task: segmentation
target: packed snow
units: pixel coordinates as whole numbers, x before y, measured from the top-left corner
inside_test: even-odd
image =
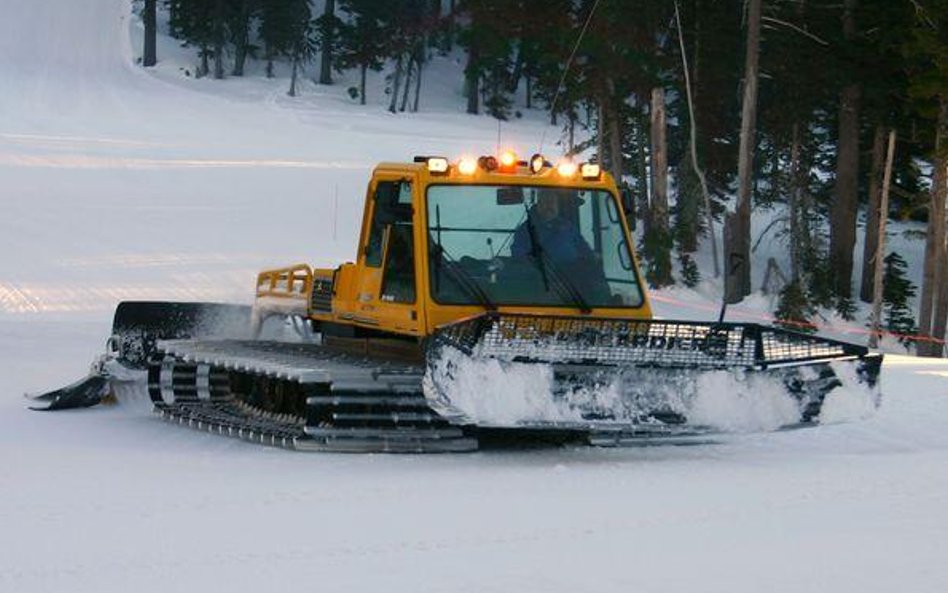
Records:
[[[301,261],[326,265],[353,256],[366,180],[373,163],[427,153],[475,154],[492,150],[498,141],[495,121],[462,114],[460,70],[446,58],[428,74],[421,113],[393,116],[382,110],[380,77],[373,78],[374,103],[360,108],[344,95],[345,81],[328,89],[307,82],[297,100],[285,97],[286,79],[195,80],[185,75],[188,53],[163,37],[158,68],[147,72],[134,65],[140,27],[125,0],[0,0],[0,199],[0,592],[250,591],[317,588],[344,591],[779,591],[942,592],[948,572],[948,363],[890,355],[884,364],[881,406],[846,394],[828,402],[823,426],[777,433],[741,432],[689,447],[503,449],[444,456],[296,454],[170,426],[149,415],[146,402],[49,414],[27,411],[21,394],[63,385],[81,376],[104,347],[113,306],[121,299],[250,301],[257,269]],[[656,294],[655,304],[664,317],[714,316],[714,297],[679,291]],[[501,130],[504,143],[529,154],[545,128],[543,114],[529,112]],[[763,315],[752,303],[734,315]],[[707,402],[713,412],[728,402]]]

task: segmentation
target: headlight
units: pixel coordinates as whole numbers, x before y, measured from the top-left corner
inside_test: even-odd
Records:
[[[430,174],[441,175],[448,173],[449,164],[447,159],[443,157],[431,157],[427,159],[427,167]]]
[[[580,169],[581,177],[585,180],[598,180],[601,175],[601,167],[599,164],[591,163],[583,163]]]
[[[471,175],[475,173],[478,165],[477,161],[473,158],[465,157],[460,160],[458,164],[458,170],[460,174],[467,175]]]
[[[564,160],[558,164],[557,169],[560,176],[568,178],[574,177],[578,169],[577,164],[569,160]]]

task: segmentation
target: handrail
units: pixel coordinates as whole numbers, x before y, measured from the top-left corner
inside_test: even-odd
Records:
[[[313,272],[308,264],[298,264],[288,267],[261,271],[257,276],[256,297],[270,297],[307,299],[312,291],[313,281]]]

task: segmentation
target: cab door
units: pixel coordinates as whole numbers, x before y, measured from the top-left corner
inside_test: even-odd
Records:
[[[353,320],[361,324],[374,326],[381,330],[405,334],[420,335],[422,331],[416,304],[418,293],[415,255],[413,193],[414,187],[411,179],[404,176],[378,174],[369,188],[370,196],[368,217],[361,250],[363,270],[359,286],[357,312]]]

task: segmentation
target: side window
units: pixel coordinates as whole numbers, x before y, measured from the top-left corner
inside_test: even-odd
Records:
[[[412,211],[412,190],[411,183],[407,181],[382,181],[377,184],[374,196],[374,207],[369,235],[365,248],[366,265],[378,268],[384,265],[380,296],[380,301],[410,303],[415,302],[415,292]]]
[[[374,203],[373,216],[368,240],[365,247],[366,265],[372,267],[380,267],[382,262],[385,235],[387,227],[392,219],[399,200],[400,187],[404,184],[398,181],[382,181],[377,184],[374,196]]]

